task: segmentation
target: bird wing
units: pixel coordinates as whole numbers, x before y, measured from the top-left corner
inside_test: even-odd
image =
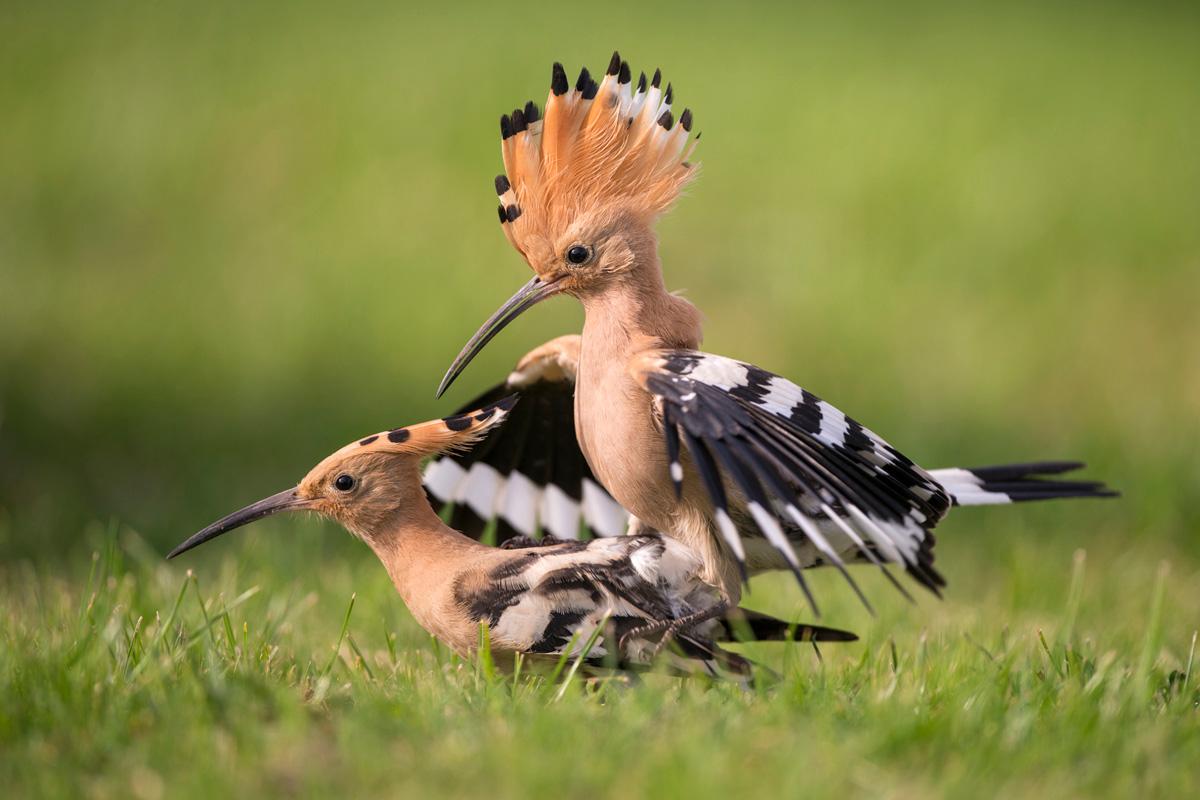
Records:
[[[423,478],[431,503],[438,512],[447,504],[453,505],[449,525],[474,538],[480,538],[491,520],[496,519],[496,544],[520,536],[536,537],[538,530],[562,539],[579,539],[581,518],[592,538],[623,535],[630,516],[595,479],[577,443],[574,421],[574,388],[580,336],[574,335],[555,339],[526,354],[505,381],[467,403],[463,409],[474,409],[517,392],[521,398],[505,422],[467,452],[442,454],[428,463]]]
[[[899,563],[920,583],[936,593],[946,583],[933,566],[931,530],[950,507],[950,498],[934,478],[869,430],[795,384],[752,365],[691,350],[653,350],[634,357],[628,366],[644,388],[659,399],[672,479],[678,492],[682,490],[681,450],[685,450],[712,501],[718,529],[745,573],[745,549],[738,526],[732,521],[726,486],[734,487],[757,528],[782,555],[808,594],[794,546],[805,538],[854,585],[843,567],[843,553],[829,541],[835,535],[854,544],[851,550],[882,566],[884,562]],[[783,525],[801,532],[800,539],[787,535]]]
[[[493,646],[531,654],[580,654],[601,621],[606,625],[588,653],[588,659],[616,658],[620,661],[648,661],[649,652],[617,652],[621,636],[648,623],[673,620],[680,612],[672,589],[675,584],[690,585],[687,580],[699,566],[699,560],[678,542],[653,535],[612,537],[585,542],[569,541],[550,546],[517,550],[490,567],[486,573],[470,574],[455,583],[455,600],[471,619],[488,623]]]
[[[584,654],[590,666],[635,669],[649,667],[668,623],[718,605],[718,597],[698,577],[702,564],[698,556],[678,540],[661,534],[649,534],[569,542],[495,555],[487,567],[460,575],[453,587],[454,600],[472,622],[487,623],[493,651],[518,652],[534,657]],[[668,667],[686,673],[749,675],[750,665],[742,657],[719,649],[713,640],[743,638],[745,634],[765,639],[807,641],[853,641],[858,637],[845,631],[808,625],[795,626],[765,615],[737,608],[676,632]]]

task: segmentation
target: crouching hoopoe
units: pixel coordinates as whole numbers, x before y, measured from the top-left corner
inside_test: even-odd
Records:
[[[571,89],[561,65],[555,64],[544,116],[533,102],[501,119],[504,173],[496,178],[503,232],[536,273],[470,340],[448,371],[439,395],[502,328],[537,302],[561,293],[576,297],[586,310],[574,397],[576,436],[590,469],[611,495],[645,525],[680,538],[704,559],[703,579],[716,585],[735,604],[746,576],[766,570],[792,569],[807,594],[801,570],[822,564],[837,567],[853,583],[843,566],[848,562],[895,563],[936,594],[946,582],[933,566],[933,529],[952,506],[1112,494],[1100,483],[1042,480],[1082,465],[1062,462],[926,471],[854,420],[795,384],[750,364],[698,351],[702,317],[698,309],[665,289],[653,227],[697,172],[688,143],[693,119],[688,109],[675,117],[671,85],[662,90],[659,72],[648,82],[643,74],[633,91],[630,68],[616,53],[598,85],[585,69]]]
[[[372,435],[346,446],[323,460],[296,486],[235,512],[195,534],[169,554],[168,559],[254,520],[286,511],[314,511],[337,521],[368,544],[383,563],[405,603],[418,623],[461,655],[477,650],[481,623],[488,624],[491,651],[503,665],[516,653],[547,657],[561,655],[569,646],[578,655],[602,621],[608,621],[588,655],[590,665],[635,668],[648,665],[663,645],[672,641],[671,665],[680,670],[741,677],[751,674],[749,661],[714,644],[730,638],[739,625],[762,640],[854,641],[855,634],[805,624],[792,630],[787,622],[740,609],[727,612],[715,589],[700,578],[701,560],[678,540],[657,534],[505,549],[486,546],[446,526],[427,502],[421,484],[420,461],[449,449],[466,447],[505,419],[516,401],[515,395],[465,414]]]

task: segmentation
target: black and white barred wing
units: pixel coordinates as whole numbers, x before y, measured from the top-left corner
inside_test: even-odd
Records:
[[[579,539],[582,521],[592,538],[625,534],[630,516],[593,477],[578,445],[574,425],[574,388],[580,336],[558,337],[526,355],[504,382],[464,405],[467,410],[519,392],[520,399],[504,425],[497,428],[468,452],[445,454],[431,461],[425,468],[424,482],[435,511],[453,504],[449,525],[474,538],[480,538],[491,520],[496,519],[496,544],[518,536],[538,537],[539,531],[563,539]]]
[[[659,398],[673,482],[680,491],[684,474],[680,453],[685,451],[714,503],[716,522],[727,545],[745,569],[745,535],[762,535],[782,556],[808,594],[800,569],[819,563],[833,564],[853,583],[843,566],[845,561],[862,557],[882,566],[884,562],[900,564],[920,583],[936,593],[946,584],[933,565],[931,529],[952,504],[942,486],[925,471],[861,425],[789,381],[748,364],[695,351],[663,350],[640,356],[631,366],[647,390]],[[801,561],[797,548],[815,549],[819,560]],[[732,500],[726,495],[729,487],[737,496]]]
[[[459,583],[455,590],[458,601],[472,617],[489,623],[493,644],[528,654],[579,654],[603,620],[612,627],[597,639],[588,656],[592,659],[618,655],[620,640],[628,633],[650,623],[668,621],[692,611],[689,602],[717,603],[711,591],[706,592],[696,576],[700,560],[678,541],[655,534],[558,543],[550,546],[516,550],[482,579]],[[653,643],[634,640],[619,654],[621,662],[649,663]]]
[[[699,578],[702,560],[680,541],[659,533],[581,542],[568,542],[516,551],[485,573],[461,576],[453,590],[457,603],[471,618],[489,625],[492,646],[533,655],[581,655],[592,640],[586,659],[594,666],[647,667],[652,661],[667,625],[709,610],[713,615],[676,631],[671,666],[682,672],[704,671],[715,677],[724,673],[749,674],[750,666],[741,656],[721,650],[714,642],[733,639],[736,628],[763,640],[856,641],[856,634],[812,625],[795,626],[775,618],[736,608],[726,613],[712,589]]]

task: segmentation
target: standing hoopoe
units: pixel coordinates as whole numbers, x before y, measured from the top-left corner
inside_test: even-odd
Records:
[[[630,67],[615,54],[599,85],[584,70],[572,90],[556,62],[544,116],[533,102],[501,119],[505,173],[496,178],[503,231],[536,275],[493,315],[464,348],[444,378],[439,395],[502,328],[534,304],[559,293],[578,298],[586,312],[574,399],[577,440],[594,474],[617,501],[648,526],[680,538],[703,557],[705,578],[735,604],[747,575],[767,570],[792,569],[807,595],[802,568],[833,564],[855,585],[843,566],[846,562],[897,563],[935,594],[945,582],[933,565],[933,528],[953,505],[991,504],[1061,497],[1112,495],[1101,483],[1041,480],[1082,465],[1062,462],[926,471],[839,410],[790,382],[750,364],[699,352],[702,315],[664,287],[654,228],[695,174],[688,144],[693,115],[686,109],[675,119],[671,85],[662,90],[659,71],[648,83],[643,74],[632,93]]]
[[[739,624],[763,640],[854,641],[854,633],[802,624],[793,631],[787,622],[740,609],[728,613],[713,587],[700,580],[701,560],[678,540],[658,534],[596,539],[514,549],[487,547],[446,526],[428,504],[421,485],[420,461],[448,449],[467,447],[507,417],[517,399],[513,396],[465,414],[372,435],[343,448],[321,461],[296,487],[264,499],[226,517],[194,535],[169,554],[168,559],[254,520],[286,511],[314,511],[333,519],[365,541],[382,561],[403,600],[418,623],[457,652],[467,656],[478,648],[481,624],[488,624],[491,652],[505,665],[515,653],[549,657],[580,653],[598,626],[608,620],[588,655],[588,664],[635,668],[647,665],[666,642],[675,642],[671,666],[682,671],[748,677],[751,666],[742,656],[718,648],[714,642],[731,638]]]

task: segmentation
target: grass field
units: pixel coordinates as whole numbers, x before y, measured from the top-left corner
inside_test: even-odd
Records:
[[[577,12],[560,3],[460,6],[121,3],[72,8],[16,2],[0,8],[0,779],[6,797],[441,796],[1188,797],[1200,782],[1200,665],[1192,664],[1200,613],[1200,298],[1200,14],[1186,6],[1000,4],[828,7],[618,4]],[[547,91],[551,61],[602,69],[614,46],[638,69],[660,67],[697,119],[703,176],[660,230],[668,280],[709,315],[706,348],[781,372],[849,412],[927,467],[1078,457],[1125,494],[1121,500],[957,511],[938,533],[938,563],[950,582],[945,599],[906,603],[877,576],[860,577],[879,614],[872,619],[833,575],[814,577],[826,623],[859,631],[862,642],[822,649],[744,646],[785,678],[757,694],[652,676],[643,686],[587,689],[580,682],[499,676],[450,656],[414,624],[366,547],[315,521],[272,519],[168,564],[161,556],[208,521],[292,484],[326,453],[366,433],[439,416],[501,376],[527,348],[578,327],[582,313],[566,299],[533,310],[496,340],[441,402],[432,390],[466,338],[528,275],[494,223],[499,114]],[[806,618],[799,591],[784,577],[756,580],[747,604],[785,617]]]

